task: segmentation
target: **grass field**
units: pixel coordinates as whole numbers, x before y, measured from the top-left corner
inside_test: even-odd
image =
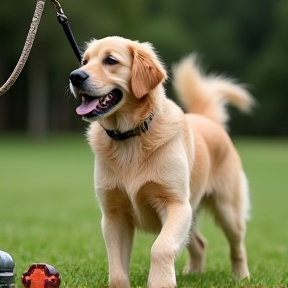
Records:
[[[9,252],[16,262],[16,278],[19,288],[21,274],[34,262],[46,262],[58,269],[63,277],[61,287],[105,287],[108,276],[106,254],[100,228],[100,213],[93,189],[93,156],[81,133],[73,135],[55,136],[41,142],[34,142],[22,136],[1,135],[0,146],[0,249]],[[185,276],[181,275],[187,255],[185,250],[179,255],[176,264],[178,287],[288,287],[288,140],[250,140],[236,139],[235,143],[243,159],[243,163],[250,180],[252,207],[252,218],[248,225],[247,244],[251,281],[238,282],[230,277],[230,267],[227,244],[225,239],[209,217],[204,214],[201,220],[202,231],[209,243],[208,247],[206,273],[201,275]],[[145,287],[149,269],[149,250],[156,236],[137,233],[133,249],[130,278],[133,287]]]

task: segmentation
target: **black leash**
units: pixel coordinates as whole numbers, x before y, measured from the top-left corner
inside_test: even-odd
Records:
[[[30,27],[22,52],[18,61],[13,71],[8,79],[0,88],[0,97],[4,94],[11,88],[18,78],[22,71],[25,65],[31,51],[34,41],[40,22],[45,5],[46,0],[37,0],[36,6]],[[59,22],[62,26],[69,42],[79,62],[81,63],[81,53],[76,42],[71,29],[68,22],[68,19],[64,13],[60,4],[58,0],[50,0],[54,5],[56,10],[56,14]]]
[[[64,31],[72,49],[73,49],[75,55],[80,63],[81,63],[82,59],[81,53],[78,46],[76,41],[74,37],[71,29],[69,24],[67,16],[65,15],[63,10],[60,4],[57,0],[52,0],[50,1],[54,4],[56,11],[56,15],[59,22],[61,24]]]

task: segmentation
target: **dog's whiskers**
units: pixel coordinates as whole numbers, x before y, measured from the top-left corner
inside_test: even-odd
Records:
[[[68,84],[65,88],[64,86],[64,98],[67,99],[69,99],[72,95],[73,97],[72,91],[71,93],[70,89]]]

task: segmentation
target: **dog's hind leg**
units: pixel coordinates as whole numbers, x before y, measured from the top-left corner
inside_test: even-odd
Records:
[[[212,197],[213,201],[211,207],[217,223],[219,224],[226,236],[230,245],[230,252],[233,274],[241,279],[246,278],[250,278],[247,261],[246,249],[245,245],[246,223],[248,216],[249,205],[247,180],[245,175],[241,170],[241,175],[235,186],[234,191],[225,190],[225,183],[222,187],[224,193],[215,193]],[[226,188],[231,189],[230,184]]]
[[[189,254],[189,258],[183,272],[185,274],[196,273],[200,273],[204,272],[205,258],[205,253],[206,241],[199,231],[197,225],[197,216],[195,217],[194,215],[194,224],[191,229],[190,239],[186,245]]]

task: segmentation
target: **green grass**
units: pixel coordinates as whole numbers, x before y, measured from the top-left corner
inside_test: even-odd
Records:
[[[101,233],[100,224],[101,215],[93,190],[93,156],[83,136],[79,133],[75,135],[55,136],[41,142],[34,142],[22,136],[1,135],[0,146],[0,249],[9,252],[16,262],[16,279],[19,286],[21,274],[34,262],[46,262],[58,269],[63,277],[61,287],[102,287],[107,285],[107,264],[105,248]],[[252,218],[248,225],[247,246],[251,278],[250,282],[238,282],[230,277],[230,265],[226,240],[208,216],[202,217],[202,231],[209,243],[207,253],[207,272],[201,275],[185,276],[181,275],[187,255],[185,250],[179,255],[176,264],[178,287],[288,287],[288,140],[246,140],[236,139],[235,143],[243,159],[244,166],[250,179],[252,206]],[[148,276],[150,248],[156,236],[138,233],[135,240],[132,257],[130,279],[133,287],[144,287]]]

